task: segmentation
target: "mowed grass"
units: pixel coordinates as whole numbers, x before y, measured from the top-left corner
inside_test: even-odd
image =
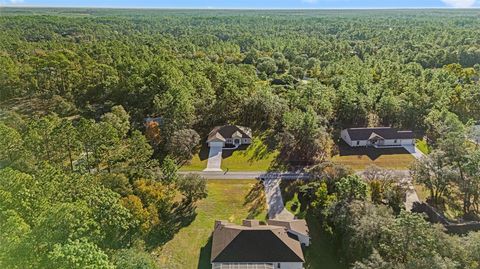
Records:
[[[244,150],[236,150],[232,152],[231,157],[223,158],[221,168],[225,171],[267,171],[270,167],[272,163],[275,159],[278,153],[276,152],[269,152],[266,147],[260,140],[255,140],[254,143]]]
[[[204,170],[207,166],[207,159],[205,159],[201,160],[199,154],[195,154],[188,164],[183,166],[178,170],[183,171],[200,171]]]
[[[426,155],[428,155],[430,152],[431,151],[429,146],[427,142],[424,140],[417,139],[416,142],[416,146],[420,151]]]
[[[153,254],[156,256],[159,267],[169,269],[195,269],[199,268],[204,269],[210,268],[211,234],[213,230],[215,220],[226,220],[239,224],[248,217],[265,220],[267,214],[263,187],[255,180],[208,180],[207,186],[208,190],[208,197],[197,204],[197,216],[191,224],[183,228],[175,235],[173,239],[163,246],[155,250]]]
[[[404,170],[409,169],[410,165],[414,161],[414,157],[403,148],[390,148],[382,149],[370,147],[364,147],[352,148],[342,142],[339,146],[339,154],[332,157],[332,161],[338,163],[349,166],[355,170],[362,170],[371,165],[376,165],[387,169]]]
[[[236,150],[223,150],[221,169],[225,171],[267,171],[276,157],[278,153],[274,151],[269,151],[267,147],[262,142],[260,139],[254,139],[252,144],[247,147],[242,147]],[[200,171],[205,169],[207,165],[208,151],[205,145],[198,154],[195,154],[188,164],[180,168],[181,171]]]

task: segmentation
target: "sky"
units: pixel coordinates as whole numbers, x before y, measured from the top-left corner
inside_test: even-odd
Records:
[[[93,7],[111,7],[134,8],[200,8],[205,9],[226,8],[237,9],[241,8],[256,9],[338,9],[361,8],[365,9],[374,8],[476,8],[480,8],[480,0],[155,0],[119,0],[115,1],[111,0],[21,0],[0,0],[0,6],[30,6]]]

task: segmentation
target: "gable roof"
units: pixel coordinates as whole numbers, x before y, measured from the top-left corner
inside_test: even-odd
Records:
[[[304,258],[300,243],[295,235],[288,233],[284,227],[269,225],[261,225],[249,227],[226,223],[222,223],[217,225],[213,234],[212,247],[211,262],[251,262],[255,263],[270,262],[304,262]]]
[[[374,137],[377,137],[385,139],[413,139],[414,135],[412,131],[401,131],[395,128],[387,127],[374,127],[372,128],[350,128],[346,129],[349,135],[351,140],[355,141],[356,140],[368,140]]]
[[[270,219],[266,222],[270,225],[281,226],[286,228],[287,230],[299,233],[300,234],[308,236],[309,234],[309,230],[306,221],[302,219],[288,220],[270,220]]]
[[[213,141],[216,137],[217,139],[220,137],[224,139],[228,138],[232,138],[235,133],[238,137],[245,138],[251,138],[251,130],[248,128],[242,126],[232,125],[226,125],[222,126],[217,126],[214,128],[212,130],[209,134],[207,139],[207,143]]]

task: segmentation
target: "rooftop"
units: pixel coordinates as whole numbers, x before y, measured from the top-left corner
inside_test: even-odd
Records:
[[[414,135],[412,131],[405,130],[405,131],[390,127],[367,127],[363,128],[350,128],[346,129],[349,135],[351,140],[368,140],[373,137],[385,139],[413,139]]]
[[[222,221],[215,221],[215,229],[213,233],[212,252],[211,261],[215,263],[256,263],[279,262],[304,262],[304,258],[300,243],[297,236],[287,232],[285,227],[273,225],[262,225],[257,221],[246,220],[243,225],[238,225]]]
[[[216,126],[216,127],[212,129],[208,136],[207,141],[208,142],[215,140],[220,140],[224,141],[226,137],[227,138],[232,138],[234,135],[241,138],[251,138],[252,136],[251,131],[249,128],[241,126],[233,125],[225,125],[223,126]]]

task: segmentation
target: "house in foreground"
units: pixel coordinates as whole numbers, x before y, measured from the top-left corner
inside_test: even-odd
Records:
[[[286,227],[275,225],[260,225],[259,220],[244,220],[243,225],[238,225],[223,221],[215,221],[212,243],[211,259],[212,269],[303,269],[304,258],[301,243],[298,236],[288,231]]]
[[[370,128],[351,128],[345,129],[341,131],[341,137],[349,146],[354,147],[360,147],[371,146],[380,148],[383,147],[396,147],[413,146],[415,143],[414,135],[412,131],[405,131],[390,127],[374,127]]]
[[[286,228],[288,232],[293,234],[298,237],[299,240],[301,244],[305,246],[309,246],[310,244],[310,239],[309,230],[306,221],[302,219],[286,220],[269,219],[267,222],[268,225],[276,226],[280,226]]]
[[[242,126],[232,125],[226,125],[222,126],[217,126],[210,132],[208,136],[207,141],[209,147],[220,147],[225,148],[223,147],[235,148],[241,145],[247,145],[251,144],[252,140],[252,136],[251,129]]]

